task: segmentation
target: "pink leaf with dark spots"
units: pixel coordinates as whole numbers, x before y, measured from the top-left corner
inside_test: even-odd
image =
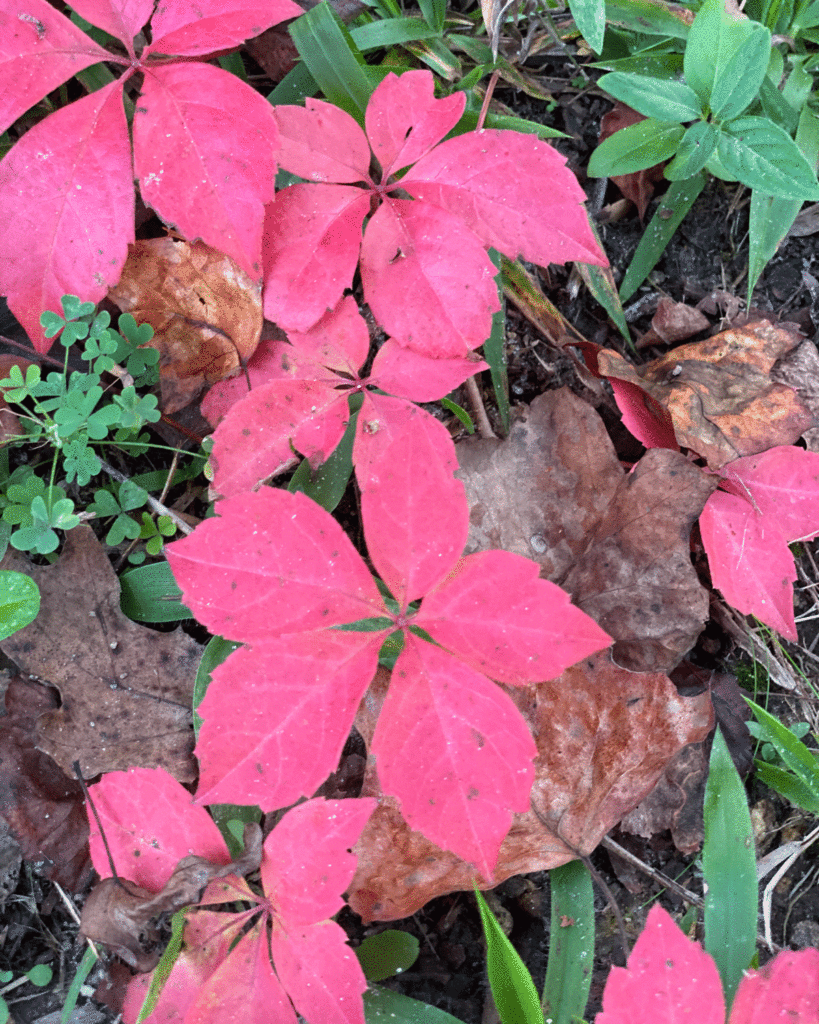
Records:
[[[76,25],[44,0],[26,0],[25,4],[6,3],[0,13],[0,80],[4,84],[0,91],[0,134],[4,131],[43,97],[80,71],[110,56]]]
[[[299,358],[306,357],[318,365],[356,378],[369,353],[370,343],[369,331],[353,297],[348,295],[333,309],[329,311],[311,328],[305,332],[291,331],[288,336]]]
[[[304,11],[290,0],[269,0],[265,2],[250,0],[174,0],[160,5],[152,22],[153,40],[144,53],[157,53],[199,56],[238,46],[246,40],[287,19],[297,17]]]
[[[304,107],[283,105],[275,107],[275,117],[279,127],[280,147],[277,155],[280,165],[292,174],[316,182],[352,183],[369,180],[370,148],[364,132],[350,115],[333,104],[307,97]]]
[[[565,167],[565,158],[552,147],[531,135],[510,131],[488,129],[457,136],[444,142],[416,164],[401,182],[401,186],[417,198],[443,207],[463,220],[485,245],[495,247],[512,259],[519,255],[542,266],[574,260],[605,266],[608,262],[592,232],[584,205],[585,195],[573,174]]]
[[[290,805],[303,796],[311,796],[336,767],[363,694],[375,674],[381,635],[341,631],[326,631],[306,633],[255,643],[252,649],[240,648],[212,672],[212,681],[198,710],[203,719],[196,751],[200,761],[200,780],[197,801],[203,803],[251,803],[269,809]],[[228,698],[240,690],[243,701]]]
[[[264,487],[254,494],[246,494],[217,503],[217,516],[204,521],[191,536],[167,546],[167,557],[188,606],[211,632],[244,642],[260,641],[285,633],[323,628],[380,614],[383,607],[377,588],[355,548],[336,521],[304,495]]]
[[[252,277],[261,278],[261,247],[264,206],[273,199],[277,129],[271,106],[232,74],[197,62],[148,68],[134,119],[134,165],[143,198],[162,218],[192,240],[198,238],[232,257]]]
[[[477,670],[501,682],[519,684],[556,678],[567,668],[611,643],[611,639],[592,619],[570,604],[569,594],[540,577],[538,563],[506,551],[491,550],[467,556],[451,569],[444,581],[425,597],[414,623],[426,630],[435,641]],[[490,578],[493,586],[485,585]]]
[[[282,362],[285,351],[291,348],[285,341],[262,339],[247,364],[247,377],[244,373],[230,379],[221,381],[211,387],[200,404],[200,411],[212,426],[216,426],[224,417],[232,406],[247,396],[251,390],[272,379],[279,379],[289,375]]]
[[[449,394],[470,377],[489,368],[484,361],[463,358],[435,359],[400,345],[389,338],[376,353],[369,382],[389,393],[416,402],[427,402],[436,401]]]
[[[313,326],[327,310],[336,306],[345,288],[351,286],[362,242],[361,228],[370,206],[369,194],[355,187],[317,184],[296,184],[278,193],[274,202],[267,207],[264,226],[264,315],[287,329],[303,331]]]
[[[445,652],[406,633],[404,648],[395,665],[394,680],[385,701],[372,743],[382,787],[400,799],[402,813],[408,824],[442,847],[475,864],[485,878],[490,879],[500,845],[511,824],[512,813],[528,809],[536,752],[534,741],[510,698],[483,676]]]
[[[365,296],[375,316],[389,334],[400,343],[434,357],[453,358],[463,357],[486,341],[491,331],[492,314],[500,308],[494,276],[496,272],[483,246],[459,217],[430,204],[393,199],[380,207],[368,223],[361,252],[361,272]]]
[[[728,1024],[769,1024],[777,1020],[793,1024],[819,1024],[819,949],[809,948],[798,952],[784,951],[757,971],[746,972],[737,991]]]
[[[43,310],[60,310],[63,294],[80,294],[84,300],[99,301],[119,278],[133,234],[134,198],[131,154],[119,83],[113,83],[58,111],[27,132],[0,163],[0,293],[7,296],[9,307],[28,333],[38,352],[47,352],[53,342],[45,338],[38,318]]]
[[[83,18],[95,26],[111,34],[123,43],[131,56],[134,56],[133,39],[150,20],[154,5],[153,0],[77,0],[70,6]]]
[[[441,99],[434,97],[434,80],[427,70],[406,71],[401,77],[389,73],[373,93],[365,114],[365,124],[368,138],[374,154],[381,166],[384,178],[423,157],[453,129],[460,119],[466,104],[466,94],[460,91]]]
[[[353,461],[361,493],[361,511],[369,554],[378,574],[403,609],[442,579],[463,551],[468,531],[468,511],[462,483],[452,475],[457,466],[451,440],[444,425],[424,411],[401,400],[367,395],[358,419]]]

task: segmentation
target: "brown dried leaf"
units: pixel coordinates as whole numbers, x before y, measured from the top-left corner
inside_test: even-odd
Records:
[[[152,970],[161,956],[156,946],[159,935],[155,923],[160,914],[171,915],[181,908],[198,902],[211,881],[231,875],[240,876],[258,869],[262,858],[262,833],[259,824],[251,822],[246,824],[244,830],[244,853],[228,865],[215,864],[200,856],[186,856],[179,861],[173,873],[161,891],[155,894],[130,881],[111,877],[101,880],[90,893],[84,906],[80,926],[80,936],[102,943],[137,971],[143,973]]]
[[[681,302],[677,302],[664,295],[660,300],[651,322],[651,329],[637,341],[636,346],[639,349],[658,344],[672,344],[686,339],[710,327],[710,321],[700,310]]]
[[[604,652],[568,669],[559,679],[529,687],[507,690],[529,723],[537,744],[536,777],[532,792],[533,805],[549,825],[547,830],[533,812],[515,815],[511,829],[502,846],[492,886],[513,875],[560,866],[580,853],[589,855],[604,835],[652,789],[667,763],[683,746],[702,740],[713,724],[709,694],[681,698],[665,674],[635,674],[615,667]],[[370,761],[362,795],[376,795],[380,802],[355,848],[359,864],[349,891],[348,904],[366,920],[394,920],[412,913],[436,896],[482,884],[473,868],[406,827],[396,800],[379,792],[375,765]],[[356,722],[366,741],[383,692],[383,677],[371,690]]]
[[[814,342],[805,339],[802,344],[777,363],[772,373],[773,379],[794,389],[813,415],[816,423],[819,423],[819,353]],[[819,425],[806,431],[804,437],[809,450],[819,453]]]
[[[159,351],[163,410],[170,414],[186,406],[205,386],[235,374],[254,351],[259,340],[263,320],[260,284],[249,277],[230,257],[200,242],[188,243],[168,237],[137,242],[129,247],[129,256],[118,285],[109,292],[109,297],[124,312],[130,312],[138,322],[150,323],[156,333],[150,345]]]
[[[543,576],[554,582],[560,582],[587,545],[589,536],[602,518],[624,475],[600,416],[566,387],[539,395],[529,406],[518,406],[509,435],[505,440],[468,439],[458,444],[459,476],[463,481],[470,507],[470,528],[466,552],[500,548],[534,559],[541,565]]]
[[[611,179],[625,197],[635,203],[641,222],[654,192],[654,182],[662,180],[664,162],[642,170],[623,175],[612,176]],[[600,143],[621,129],[643,121],[645,117],[623,103],[616,101],[612,110],[605,114],[601,120],[599,139]]]
[[[40,715],[58,706],[56,690],[29,679],[11,677],[5,693],[5,715],[0,718],[0,814],[10,826],[27,860],[43,862],[41,873],[73,892],[83,889],[92,871],[88,848],[88,825],[85,812],[83,792],[79,782],[68,777],[48,755],[36,749],[36,723]]]
[[[56,564],[44,567],[32,565],[22,554],[9,549],[0,567],[26,573],[36,580],[41,593],[41,608],[35,621],[0,644],[0,648],[22,671],[52,684],[61,692],[62,707],[42,714],[37,723],[37,747],[51,756],[67,774],[73,774],[72,763],[79,758],[83,777],[132,766],[163,767],[183,783],[196,778],[191,717],[192,688],[202,648],[183,632],[160,633],[130,621],[119,609],[119,581],[90,527],[82,525],[67,533],[63,553]]]
[[[585,548],[564,581],[575,602],[615,639],[611,654],[616,663],[634,671],[670,671],[695,642],[708,616],[709,593],[699,582],[690,557],[690,530],[718,482],[687,461],[683,454],[665,449],[650,449],[621,484]]]
[[[815,418],[794,390],[774,380],[772,374],[776,362],[799,344],[797,335],[767,321],[762,320],[728,330],[704,341],[681,346],[644,366],[636,367],[612,350],[602,350],[597,354],[600,373],[636,384],[666,407],[672,417],[676,439],[681,447],[691,449],[705,458],[711,468],[718,469],[737,458],[760,453],[774,446],[792,444],[815,423]]]

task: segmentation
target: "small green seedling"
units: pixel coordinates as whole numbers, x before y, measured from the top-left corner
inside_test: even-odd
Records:
[[[10,1011],[4,996],[11,991],[28,983],[41,988],[49,984],[53,975],[52,969],[46,965],[41,964],[33,967],[21,977],[13,981],[12,971],[0,971],[0,995],[0,1024],[6,1024],[10,1017]]]

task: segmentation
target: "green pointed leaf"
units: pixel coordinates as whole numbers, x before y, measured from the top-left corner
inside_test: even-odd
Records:
[[[542,1024],[544,1019],[537,992],[529,972],[495,918],[480,892],[476,888],[475,893],[481,918],[487,949],[487,971],[492,993],[502,1024]]]
[[[614,72],[601,77],[598,83],[599,87],[617,99],[649,118],[669,122],[685,122],[700,118],[702,111],[702,106],[696,94],[689,86],[682,82],[661,78],[645,77],[619,72]]]
[[[772,744],[785,764],[804,786],[811,799],[813,806],[806,809],[813,810],[819,805],[819,760],[797,736],[777,719],[760,706],[745,698],[761,727],[763,739]],[[800,799],[800,805],[805,806]]]
[[[568,1024],[583,1016],[588,998],[593,973],[595,930],[593,893],[591,877],[584,863],[576,860],[550,871],[551,907],[550,945],[542,1005],[545,1018],[556,1024]]]
[[[606,21],[606,0],[569,0],[569,8],[576,25],[585,40],[594,52],[598,54],[602,52]]]
[[[687,129],[681,141],[676,155],[665,169],[664,176],[671,181],[685,180],[701,172],[717,146],[720,132],[716,125],[702,121],[697,121]]]
[[[738,118],[724,126],[717,145],[716,155],[726,171],[747,186],[778,197],[806,201],[819,199],[819,184],[814,171],[795,143],[783,129],[764,118],[749,116]]]
[[[715,959],[726,995],[726,1004],[730,1006],[744,971],[748,969],[756,947],[758,887],[753,833],[745,790],[719,728],[714,737],[704,803],[703,877],[707,887],[704,912],[705,949]]]
[[[749,38],[763,27],[751,21],[743,14],[729,14],[723,0],[704,0],[691,26],[684,54],[684,74],[686,82],[696,92],[703,104],[712,105],[712,93],[717,87],[717,83],[724,79],[728,65]],[[718,95],[720,100],[726,100],[725,89],[731,84],[726,81],[724,85],[719,86]],[[764,63],[767,68],[767,55]],[[757,81],[755,88],[760,87]]]
[[[685,132],[680,124],[660,121],[650,118],[616,132],[597,147],[590,159],[587,173],[592,177],[606,177],[631,173],[663,162],[673,157]]]
[[[747,36],[736,50],[717,71],[711,92],[710,105],[713,116],[726,120],[740,115],[757,96],[767,73],[771,48],[771,35],[767,28],[755,22],[747,22]]]

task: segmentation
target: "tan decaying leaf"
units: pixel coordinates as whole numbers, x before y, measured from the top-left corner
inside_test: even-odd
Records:
[[[139,323],[149,323],[156,333],[151,345],[159,350],[163,410],[172,413],[188,404],[204,386],[234,375],[254,351],[259,340],[263,321],[260,284],[252,280],[230,257],[200,242],[188,243],[167,237],[136,242],[129,247],[129,256],[118,284],[108,295],[123,312],[130,312]]]
[[[683,341],[709,328],[711,321],[698,309],[682,302],[676,302],[668,296],[663,296],[659,301],[656,311],[652,319],[650,330],[636,342],[636,347],[640,349],[653,345],[668,345]]]
[[[470,440],[458,446],[458,457],[470,507],[469,551],[500,547],[540,562],[541,575],[571,592],[575,602],[615,638],[614,655],[618,663],[637,671],[670,671],[697,639],[708,613],[708,595],[697,579],[689,554],[690,528],[716,484],[679,454],[662,449],[647,453],[629,477],[624,474],[600,416],[565,387],[539,396],[527,407],[520,407],[507,440]]]
[[[669,410],[678,444],[703,456],[711,468],[718,469],[737,458],[757,454],[775,446],[792,444],[816,422],[813,414],[795,391],[771,378],[776,363],[802,341],[796,334],[765,320],[761,320],[731,329],[703,341],[681,346],[644,366],[636,367],[612,350],[601,350],[598,356],[599,370],[606,376],[628,381],[640,387]]]
[[[153,893],[128,880],[110,877],[102,880],[93,888],[84,905],[80,927],[80,936],[101,943],[140,973],[152,970],[159,960],[157,918],[162,914],[171,915],[181,908],[198,902],[211,881],[231,875],[241,876],[259,868],[262,856],[262,833],[259,824],[250,822],[244,828],[244,853],[227,865],[215,864],[200,856],[193,855],[181,858],[168,881],[159,893]]]
[[[614,666],[605,651],[567,670],[558,680],[508,691],[529,724],[538,747],[532,802],[541,818],[532,811],[516,815],[501,850],[492,886],[513,875],[552,868],[593,850],[607,832],[651,791],[671,758],[686,745],[704,739],[714,722],[709,694],[682,698],[666,675],[632,673]],[[362,795],[377,796],[380,802],[354,849],[359,865],[348,895],[349,905],[366,920],[394,920],[410,915],[436,896],[470,888],[478,878],[475,869],[406,827],[396,800],[380,793],[375,764],[369,762]],[[384,691],[384,678],[377,678],[363,703],[356,723],[366,742],[370,739]]]
[[[73,776],[73,762],[78,759],[84,777],[133,766],[164,767],[181,782],[192,782],[196,776],[191,710],[192,689],[202,647],[180,630],[162,634],[131,621],[120,611],[120,583],[99,541],[88,526],[81,525],[68,532],[59,562],[49,566],[34,566],[20,553],[9,549],[0,567],[29,574],[41,591],[41,610],[33,623],[9,637],[0,647],[23,671],[52,684],[61,692],[62,707],[42,714],[37,723],[37,747],[52,756],[67,775]]]

